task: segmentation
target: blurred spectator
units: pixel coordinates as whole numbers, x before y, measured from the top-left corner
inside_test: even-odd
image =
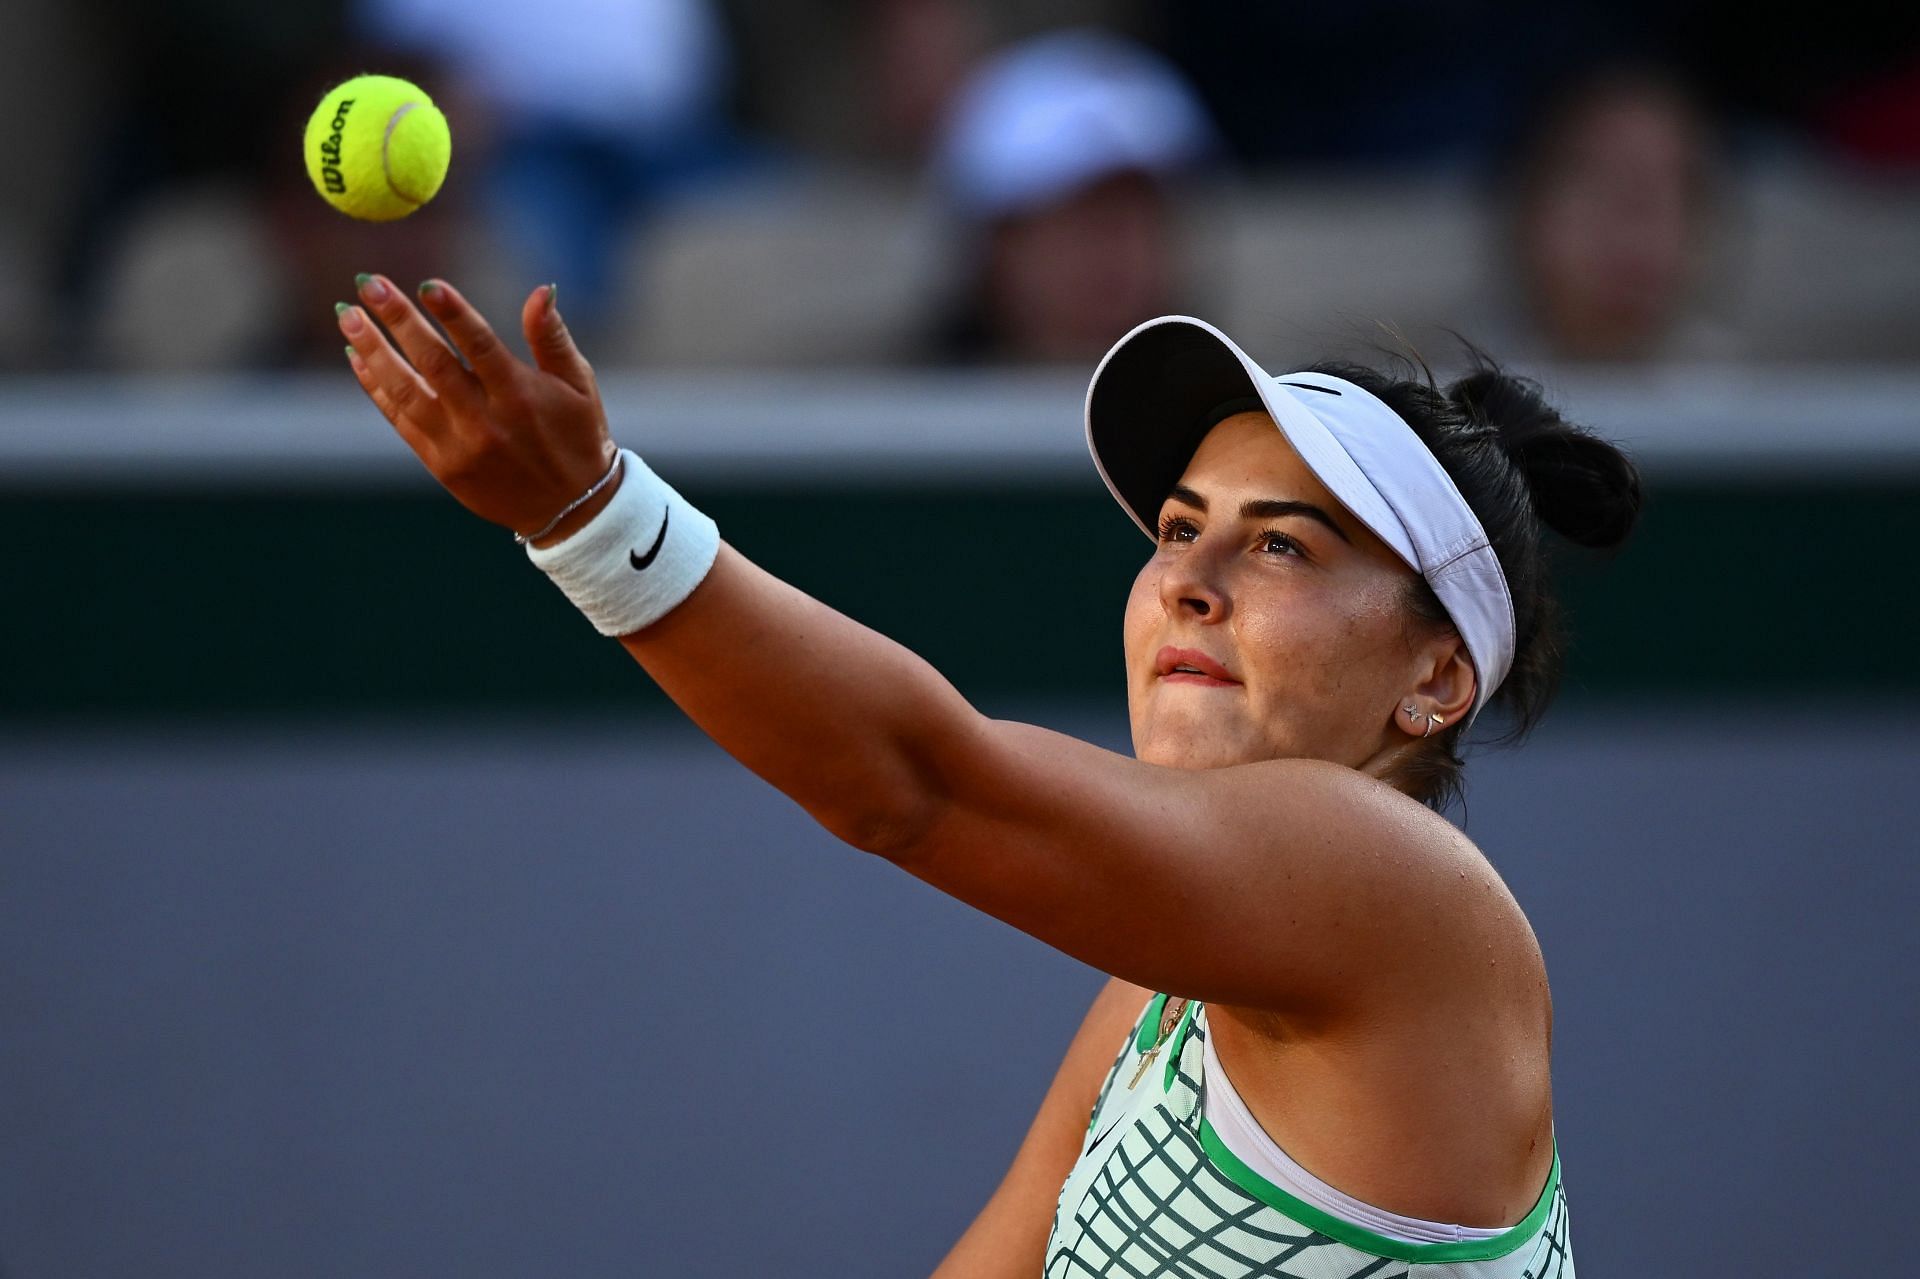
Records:
[[[741,110],[756,130],[808,154],[842,161],[919,163],[936,139],[940,121],[969,71],[987,52],[1051,30],[1088,25],[1135,34],[1144,0],[718,0],[728,18],[738,56]]]
[[[971,79],[956,105],[935,162],[940,188],[961,228],[966,275],[959,307],[937,339],[937,355],[954,360],[1077,361],[1096,357],[1132,324],[1174,308],[1180,289],[1179,255],[1169,183],[1199,166],[1215,149],[1211,126],[1189,86],[1154,54],[1112,35],[1084,29],[1036,38],[994,58]]]
[[[744,164],[750,151],[726,118],[730,63],[725,34],[707,0],[361,0],[361,23],[369,37],[394,49],[437,60],[486,116],[476,136],[487,138],[482,181],[498,242],[526,283],[560,282],[574,329],[587,333],[600,324],[615,299],[614,252],[632,222],[660,202]]]
[[[1727,356],[1726,333],[1702,318],[1700,303],[1716,212],[1716,137],[1700,106],[1677,80],[1659,71],[1622,67],[1599,70],[1571,81],[1524,124],[1506,160],[1503,180],[1514,317],[1482,334],[1506,358],[1544,357],[1588,361]]]
[[[1648,38],[1674,0],[1563,0],[1547,5],[1512,0],[1343,0],[1339,3],[1277,4],[1269,0],[1155,0],[1157,42],[1193,80],[1238,160],[1257,168],[1396,166],[1423,163],[1469,164],[1482,161],[1532,94],[1567,68]]]
[[[298,135],[285,132],[282,109],[290,83],[297,83],[315,48],[339,48],[339,16],[325,6],[263,5],[244,0],[172,0],[137,5],[129,0],[81,0],[66,17],[86,38],[86,64],[71,73],[96,79],[101,100],[79,130],[61,131],[57,120],[47,127],[80,160],[60,237],[58,283],[64,302],[58,356],[66,361],[117,368],[193,368],[257,362],[278,353],[275,306],[251,278],[262,239],[257,229],[259,185],[272,166],[300,167]],[[178,307],[190,297],[205,325],[179,326]]]
[[[1920,167],[1920,7],[1877,0],[1835,0],[1801,21],[1777,15],[1757,18],[1751,6],[1727,0],[1693,0],[1679,9],[1680,44],[1687,64],[1716,102],[1735,115],[1798,134],[1873,167],[1892,169]]]

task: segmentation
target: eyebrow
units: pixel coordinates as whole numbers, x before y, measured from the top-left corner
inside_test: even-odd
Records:
[[[1295,500],[1269,499],[1250,499],[1240,504],[1240,517],[1248,519],[1267,519],[1301,516],[1318,521],[1329,529],[1343,541],[1351,545],[1353,541],[1326,510],[1314,504]],[[1206,499],[1199,493],[1183,485],[1176,485],[1169,491],[1169,497],[1204,513],[1209,509]]]

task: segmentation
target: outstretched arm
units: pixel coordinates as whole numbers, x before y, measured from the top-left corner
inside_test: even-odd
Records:
[[[1444,882],[1427,839],[1434,819],[1382,785],[1338,765],[1288,760],[1204,772],[1152,766],[1045,729],[983,717],[920,657],[771,576],[725,546],[705,584],[659,623],[620,641],[683,710],[736,758],[800,803],[834,834],[1100,969],[1146,986],[1281,1012],[1349,997],[1368,977],[1355,964],[1394,961],[1399,945],[1440,940],[1458,881]],[[1431,886],[1430,906],[1409,895],[1408,881]],[[1274,926],[1278,903],[1291,903],[1283,927]]]
[[[1200,772],[1160,768],[1031,726],[982,717],[931,667],[900,646],[784,584],[725,546],[703,584],[671,614],[621,642],[670,696],[725,749],[797,801],[834,833],[1087,963],[1146,987],[1276,1012],[1333,1013],[1391,982],[1401,997],[1420,998],[1495,940],[1510,945],[1515,911],[1491,870],[1448,825],[1382,784],[1335,764],[1282,760]],[[394,335],[392,345],[353,308],[342,317],[361,384],[440,481],[475,513],[523,532],[537,529],[603,473],[613,453],[593,379],[543,289],[530,296],[521,316],[536,366],[513,359],[474,310],[444,284],[424,291],[424,302],[469,360],[465,368],[405,297],[377,277],[361,296]],[[553,533],[563,539],[597,510],[591,503]]]

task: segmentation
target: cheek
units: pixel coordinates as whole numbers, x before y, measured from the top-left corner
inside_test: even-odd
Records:
[[[1135,577],[1126,602],[1123,620],[1123,641],[1130,670],[1141,656],[1140,649],[1147,642],[1151,632],[1161,618],[1162,612],[1159,596],[1159,573],[1155,564],[1150,560]]]
[[[1358,588],[1348,581],[1335,590],[1304,589],[1240,610],[1237,635],[1242,652],[1258,655],[1270,689],[1296,704],[1319,705],[1338,717],[1346,714],[1355,699],[1368,698],[1395,673],[1404,650],[1399,598],[1392,587],[1370,582]]]
[[[1141,673],[1146,670],[1151,656],[1148,650],[1162,614],[1158,594],[1159,576],[1150,560],[1136,576],[1126,601],[1123,619],[1123,645],[1127,709],[1136,757],[1153,762],[1171,762],[1154,757],[1148,724],[1150,695],[1142,683]]]

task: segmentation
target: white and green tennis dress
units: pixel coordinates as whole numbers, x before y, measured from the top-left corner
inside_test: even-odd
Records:
[[[1189,1003],[1170,1032],[1162,1033],[1169,997],[1159,994],[1149,1004],[1102,1085],[1082,1153],[1063,1186],[1046,1251],[1045,1279],[1148,1279],[1393,1279],[1418,1273],[1419,1279],[1576,1279],[1557,1153],[1545,1189],[1525,1220],[1505,1231],[1472,1230],[1401,1219],[1348,1199],[1290,1162],[1269,1140],[1267,1152],[1249,1150],[1247,1141],[1264,1141],[1254,1126],[1251,1138],[1215,1101],[1241,1106],[1208,1050],[1205,1008]],[[1448,1242],[1413,1242],[1406,1235],[1424,1228],[1456,1232]],[[1264,1165],[1294,1187],[1291,1192],[1254,1169],[1270,1156],[1285,1163]],[[1239,1153],[1220,1135],[1221,1123],[1235,1132]],[[1209,1101],[1209,1063],[1216,1067],[1216,1099]]]

